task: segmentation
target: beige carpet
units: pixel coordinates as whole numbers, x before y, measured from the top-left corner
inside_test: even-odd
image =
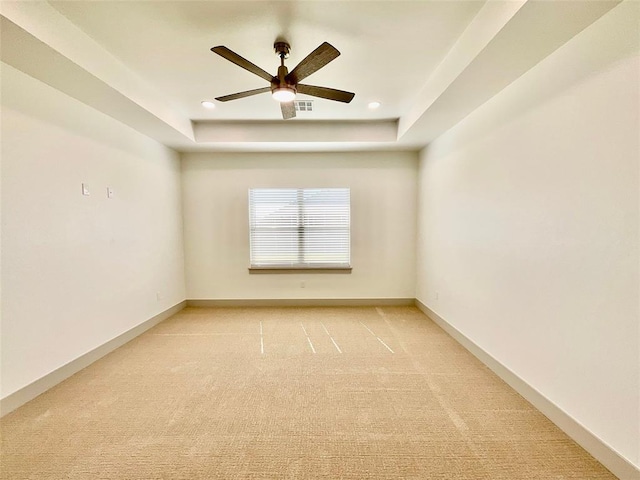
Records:
[[[611,479],[615,477],[414,307],[330,308],[186,309],[2,419],[2,479],[491,479]]]

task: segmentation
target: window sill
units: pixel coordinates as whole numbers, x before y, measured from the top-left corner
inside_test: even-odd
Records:
[[[352,267],[340,267],[336,266],[320,267],[287,266],[278,267],[274,266],[267,267],[249,267],[248,269],[250,274],[280,274],[301,273],[308,274],[306,273],[322,274],[326,273],[333,274],[350,274],[352,270]]]

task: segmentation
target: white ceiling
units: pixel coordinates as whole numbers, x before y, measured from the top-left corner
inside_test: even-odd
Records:
[[[286,62],[290,69],[325,40],[334,45],[343,55],[307,79],[308,83],[356,92],[356,98],[348,105],[321,99],[315,101],[312,119],[363,119],[399,117],[482,5],[482,2],[427,2],[423,1],[363,2],[243,2],[99,2],[55,1],[52,5],[133,71],[158,89],[168,102],[193,119],[231,119],[278,120],[281,116],[279,107],[268,94],[219,104],[215,111],[208,111],[200,105],[201,100],[270,85],[262,79],[238,67],[210,51],[212,46],[225,45],[275,76],[280,61],[272,49],[276,37],[284,36],[292,46],[290,58]],[[382,102],[385,107],[375,112],[367,110],[367,103],[374,100]]]
[[[3,61],[102,111],[169,146],[181,150],[316,150],[420,148],[456,123],[616,5],[616,1],[573,2],[520,0],[492,1],[143,1],[102,1],[1,2]],[[274,75],[280,59],[273,53],[273,42],[281,36],[291,44],[291,57],[285,62],[290,69],[325,40],[341,51],[341,56],[304,81],[357,93],[350,105],[314,97],[314,111],[283,122],[278,105],[267,93],[221,104],[211,111],[201,107],[201,100],[269,85],[265,81],[209,51],[214,46],[223,44]],[[371,100],[383,103],[377,111],[366,108]]]

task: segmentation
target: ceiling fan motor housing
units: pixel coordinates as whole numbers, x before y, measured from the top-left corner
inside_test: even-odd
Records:
[[[287,66],[281,65],[278,69],[278,76],[273,78],[271,84],[272,90],[282,88],[287,88],[297,93],[296,85],[287,82],[286,77],[288,73]]]

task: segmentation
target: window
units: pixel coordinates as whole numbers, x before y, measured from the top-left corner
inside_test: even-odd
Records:
[[[250,267],[257,269],[303,269],[308,268],[335,269],[350,268],[350,190],[346,188],[300,188],[296,189],[249,189],[250,246]]]

